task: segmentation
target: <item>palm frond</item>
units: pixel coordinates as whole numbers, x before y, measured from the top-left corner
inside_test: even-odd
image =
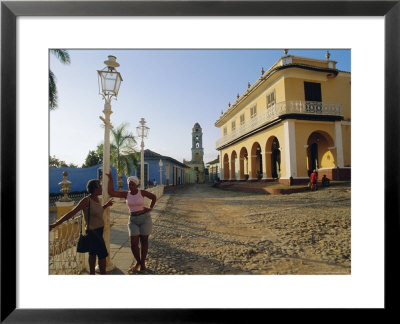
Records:
[[[69,64],[71,63],[70,56],[67,50],[63,49],[50,49],[50,52],[58,58],[61,63],[65,64]]]
[[[58,100],[56,83],[56,79],[54,74],[50,69],[49,71],[49,110],[54,110],[57,108],[58,104]],[[50,49],[50,53],[51,53],[57,57],[63,64],[70,64],[71,62],[70,56],[67,50],[63,49]]]
[[[136,151],[136,140],[133,134],[127,130],[129,123],[123,123],[115,128],[111,130],[112,137],[111,144],[112,148],[111,151],[110,158],[114,166],[117,170],[118,175],[122,175],[129,176],[137,163],[135,155]]]
[[[57,107],[58,102],[57,89],[55,80],[56,80],[54,73],[50,70],[49,71],[49,109],[52,110],[56,109]]]

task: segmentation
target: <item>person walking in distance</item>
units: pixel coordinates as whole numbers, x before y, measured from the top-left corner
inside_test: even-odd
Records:
[[[148,240],[152,230],[152,221],[150,211],[153,209],[156,202],[156,196],[150,192],[138,189],[139,179],[134,176],[129,177],[127,180],[129,191],[114,191],[113,179],[111,173],[106,174],[109,178],[108,192],[110,196],[115,197],[124,198],[130,213],[128,225],[128,229],[130,238],[131,251],[136,261],[134,265],[134,261],[128,271],[131,273],[140,272],[142,273],[147,272],[146,263],[145,264],[148,251]],[[150,208],[146,208],[144,205],[144,198],[147,198],[151,200]],[[139,241],[140,243],[140,249],[139,246]]]
[[[317,190],[317,179],[318,175],[316,170],[314,169],[312,173],[311,174],[310,178],[311,190],[314,191],[312,190]]]

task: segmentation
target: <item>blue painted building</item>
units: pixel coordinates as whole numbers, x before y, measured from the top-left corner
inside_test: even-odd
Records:
[[[61,187],[57,184],[63,180],[63,172],[66,171],[68,172],[67,180],[71,182],[70,192],[78,192],[85,191],[87,182],[91,179],[99,179],[100,177],[102,166],[101,164],[87,168],[53,167],[49,167],[49,193],[60,193]],[[113,176],[115,189],[117,187],[116,182],[117,176],[116,169],[111,165],[111,171]],[[123,179],[126,184],[125,176]]]
[[[186,165],[172,158],[167,156],[163,156],[157,153],[150,150],[144,150],[144,177],[146,181],[156,182],[156,184],[160,184],[160,168],[159,164],[160,160],[162,161],[161,174],[161,178],[162,184],[168,186],[173,185],[177,185],[187,183],[185,177],[185,168],[189,168]],[[137,171],[137,175],[140,179],[140,166]]]
[[[150,150],[144,150],[144,177],[147,185],[150,181],[154,184],[160,184],[160,169],[159,162],[162,161],[161,176],[162,184],[167,186],[183,184],[192,182],[186,179],[185,172],[188,168],[186,165],[170,157],[161,155]],[[49,169],[49,193],[60,193],[61,187],[57,184],[63,180],[63,172],[66,171],[68,172],[67,180],[71,182],[70,192],[78,192],[85,191],[88,180],[93,179],[99,179],[102,171],[102,164],[87,168],[51,167]],[[114,188],[117,189],[117,176],[116,169],[111,165],[111,169],[114,181]],[[123,176],[123,190],[128,190],[125,176]],[[140,166],[137,171],[133,170],[132,175],[137,175],[140,179]]]

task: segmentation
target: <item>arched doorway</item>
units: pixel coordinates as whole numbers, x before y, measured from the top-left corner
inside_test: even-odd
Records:
[[[312,143],[310,147],[310,162],[311,166],[310,170],[318,169],[319,165],[318,164],[318,144],[316,143]]]
[[[253,179],[261,179],[262,177],[262,162],[261,147],[258,142],[255,142],[252,147],[251,154],[251,173],[250,177]]]
[[[223,164],[224,170],[223,172],[224,180],[229,180],[229,159],[228,154],[226,154],[224,155]]]
[[[271,147],[271,174],[273,179],[278,179],[280,178],[281,164],[281,156],[280,145],[278,140],[275,136],[272,140]]]
[[[237,160],[237,155],[235,151],[234,150],[231,154],[230,172],[230,179],[232,180],[236,180]]]
[[[248,176],[248,155],[247,150],[244,146],[240,151],[239,158],[239,179],[242,180],[247,180]]]
[[[331,168],[336,167],[336,152],[331,150],[334,148],[334,143],[330,135],[323,131],[314,131],[309,137],[307,143],[307,162],[308,174],[309,176],[314,169],[318,170],[322,168]]]

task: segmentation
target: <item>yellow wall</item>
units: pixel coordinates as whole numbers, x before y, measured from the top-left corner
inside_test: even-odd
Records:
[[[261,132],[252,137],[243,140],[239,142],[234,144],[226,149],[221,150],[222,161],[224,161],[225,154],[227,154],[229,158],[230,163],[233,151],[235,151],[239,159],[240,157],[240,153],[243,147],[245,147],[247,151],[249,158],[248,166],[250,171],[252,170],[251,159],[250,161],[251,152],[253,145],[257,142],[261,148],[261,152],[265,152],[266,148],[267,141],[272,137],[276,137],[280,143],[281,152],[283,152],[285,148],[284,137],[284,130],[283,125],[278,125]],[[286,177],[286,165],[285,154],[281,154],[281,177]],[[221,174],[224,175],[224,163],[222,163],[222,167]],[[270,151],[271,147],[268,147],[266,151]],[[263,170],[265,167],[263,163],[263,165]],[[229,162],[229,168],[231,166]]]
[[[236,121],[236,129],[240,128],[240,115],[245,114],[245,122],[251,119],[251,115],[250,110],[255,104],[257,107],[257,115],[266,110],[267,108],[267,95],[275,90],[276,100],[277,103],[285,100],[285,78],[280,78],[271,82],[265,83],[257,89],[243,102],[232,110],[236,111],[235,112],[230,119],[229,119],[220,127],[221,137],[224,136],[223,129],[225,127],[227,127],[227,136],[232,132],[232,121]]]
[[[331,103],[337,103],[342,105],[344,120],[350,120],[351,116],[351,97],[350,74],[341,73],[336,78],[326,78],[325,81],[319,80],[315,80],[315,75],[317,72],[310,71],[310,73],[306,73],[302,70],[303,77],[307,74],[308,78],[293,78],[294,77],[285,78],[285,97],[280,101],[299,100],[305,101],[304,81],[321,83],[322,102]]]
[[[307,149],[312,143],[311,135],[318,132],[318,156],[319,168],[333,168],[337,166],[337,152],[334,148],[335,126],[334,122],[295,121],[295,137],[297,176],[303,178],[308,176],[308,171],[310,167]],[[284,128],[283,123],[263,131],[253,136],[234,144],[229,147],[222,150],[221,153],[223,158],[227,153],[229,161],[229,169],[231,170],[232,153],[236,152],[237,157],[240,158],[240,153],[243,147],[246,148],[249,159],[248,166],[250,174],[253,168],[251,162],[252,148],[255,143],[259,144],[261,148],[261,152],[266,152],[271,151],[271,147],[267,143],[270,138],[275,137],[278,139],[281,151],[281,178],[290,178],[286,171],[286,145],[284,135]],[[349,159],[350,155],[350,145],[346,145],[342,148],[345,160],[344,165],[349,167],[351,164]],[[349,126],[343,126],[343,142],[347,144],[347,133],[349,130]],[[265,174],[265,166],[271,168],[263,160],[263,170]],[[224,174],[224,165],[223,163],[221,172]],[[265,160],[266,155],[262,155]],[[240,170],[235,170],[237,174]],[[229,178],[231,177],[229,172]]]
[[[297,173],[297,177],[307,177],[309,164],[306,146],[311,144],[309,141],[310,137],[313,132],[317,132],[321,134],[320,141],[318,144],[318,159],[320,164],[319,168],[330,168],[336,166],[336,150],[328,148],[334,146],[334,122],[329,122],[297,121],[295,124],[296,151]]]
[[[290,68],[279,71],[262,83],[242,101],[236,106],[230,108],[226,115],[221,118],[216,124],[221,130],[221,137],[224,137],[223,128],[227,126],[227,136],[232,132],[231,121],[236,120],[236,130],[240,129],[240,115],[245,113],[245,122],[250,121],[250,108],[257,104],[257,116],[266,110],[267,103],[266,98],[269,93],[274,90],[276,103],[293,100],[305,101],[304,82],[317,82],[321,84],[322,102],[342,105],[344,121],[342,129],[344,167],[351,166],[351,128],[350,124],[351,116],[351,73],[339,72],[336,77],[328,76],[328,73],[324,73],[296,68]],[[309,164],[306,146],[312,133],[317,132],[322,135],[321,140],[318,144],[318,155],[319,168],[332,168],[337,166],[337,154],[334,141],[335,137],[335,123],[331,121],[322,122],[316,121],[302,121],[294,120],[295,126],[296,159],[297,167],[297,177],[308,177]],[[269,138],[273,136],[277,137],[281,148],[281,178],[288,178],[289,176],[286,171],[286,149],[284,139],[284,128],[282,122],[250,137],[221,150],[222,169],[224,166],[224,158],[226,153],[229,158],[229,167],[231,167],[232,152],[235,151],[239,158],[241,148],[245,147],[250,157],[253,144],[257,141],[260,145],[262,153],[271,148],[266,148],[266,144]],[[298,58],[293,58],[293,63],[299,63],[327,68],[328,61],[319,60],[315,61]],[[249,156],[249,172],[252,171],[251,160]],[[265,162],[263,162],[263,170],[265,173]],[[224,177],[224,168],[220,172]],[[334,67],[337,63],[333,61]]]
[[[342,128],[343,151],[344,161],[344,167],[350,167],[351,165],[351,126],[349,125],[343,125]]]
[[[284,101],[297,100],[305,101],[304,82],[316,82],[321,83],[322,101],[328,103],[337,103],[342,105],[344,120],[351,120],[351,79],[349,73],[339,73],[338,76],[329,78],[319,72],[300,69],[289,69],[285,74],[285,78],[274,79],[264,83],[236,107],[232,108],[232,116],[224,122],[220,129],[221,133],[221,137],[224,136],[222,128],[227,127],[227,134],[232,133],[231,122],[236,120],[236,130],[240,125],[240,115],[245,112],[245,121],[250,120],[250,108],[257,104],[257,115],[266,109],[266,97],[271,91],[275,90],[277,104]]]

